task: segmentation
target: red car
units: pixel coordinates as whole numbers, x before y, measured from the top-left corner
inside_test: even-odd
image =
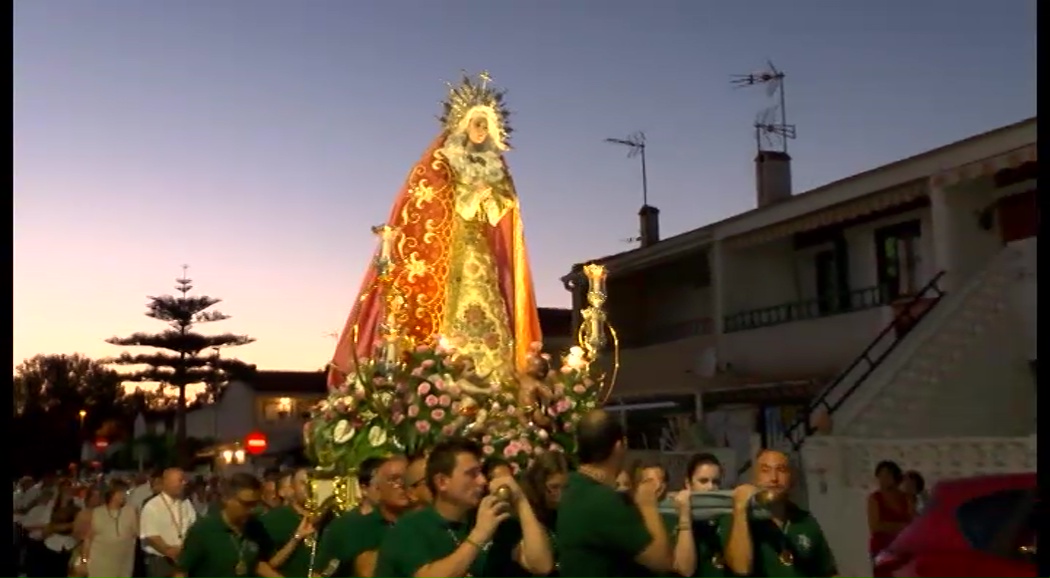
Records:
[[[939,577],[1037,577],[1035,515],[1038,505],[1036,473],[1024,473],[975,477],[944,481],[936,485],[925,511],[897,536],[890,546],[875,557],[876,575],[914,578]]]

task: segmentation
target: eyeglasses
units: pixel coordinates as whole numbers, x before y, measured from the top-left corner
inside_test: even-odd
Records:
[[[390,477],[392,478],[379,479],[380,483],[388,485],[396,489],[402,489],[406,487],[406,483],[403,477]]]
[[[402,482],[407,489],[415,489],[424,484],[425,480],[423,477],[419,479],[414,481],[410,483],[408,483],[403,480]]]

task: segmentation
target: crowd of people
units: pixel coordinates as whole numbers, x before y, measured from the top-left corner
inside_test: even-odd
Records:
[[[817,520],[788,498],[793,476],[787,456],[771,450],[757,456],[754,483],[741,484],[732,491],[732,513],[697,520],[693,511],[692,494],[720,489],[723,468],[715,456],[701,453],[691,459],[684,480],[670,480],[659,463],[628,463],[623,425],[600,410],[586,415],[577,428],[577,456],[553,452],[541,455],[522,473],[500,459],[485,459],[479,445],[470,439],[448,438],[419,456],[390,456],[363,463],[358,475],[364,497],[358,507],[324,520],[310,506],[309,471],[300,469],[262,478],[239,472],[221,479],[188,480],[183,471],[172,467],[147,480],[110,479],[77,495],[69,480],[24,481],[16,496],[16,523],[22,531],[19,555],[28,576],[131,577],[262,577],[673,576],[835,576],[838,569]],[[754,496],[759,490],[773,497],[763,518],[753,515]]]

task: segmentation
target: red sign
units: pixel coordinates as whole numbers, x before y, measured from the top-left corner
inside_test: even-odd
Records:
[[[96,450],[101,451],[107,448],[109,444],[105,438],[99,438],[94,441],[94,446]]]
[[[245,446],[248,453],[252,455],[258,455],[263,453],[266,449],[268,444],[266,435],[260,432],[252,432],[247,435],[245,439]]]

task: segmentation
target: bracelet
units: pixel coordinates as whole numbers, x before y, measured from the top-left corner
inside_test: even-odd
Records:
[[[472,546],[478,549],[479,550],[484,550],[483,546],[480,544],[476,542],[468,536],[468,537],[464,538],[463,542]]]
[[[691,524],[681,524],[683,525],[678,525],[676,529],[680,532],[685,531],[690,531],[693,529]]]

